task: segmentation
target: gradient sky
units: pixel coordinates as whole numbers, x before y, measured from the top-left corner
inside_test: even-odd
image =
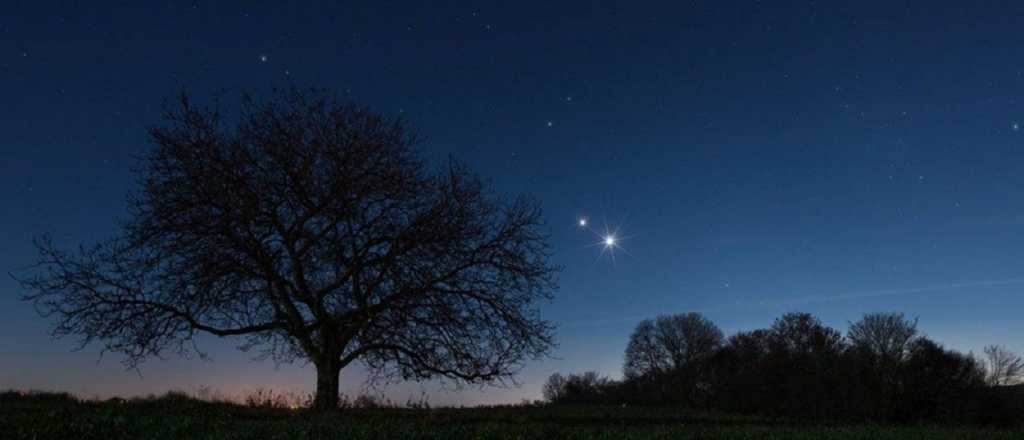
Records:
[[[16,273],[35,258],[30,238],[47,232],[68,248],[112,236],[132,185],[133,157],[149,148],[145,128],[160,121],[160,104],[181,90],[234,103],[239,91],[295,86],[328,88],[388,115],[404,114],[424,135],[423,154],[433,160],[452,155],[486,176],[500,192],[532,194],[543,205],[558,263],[565,266],[555,301],[543,305],[543,314],[559,326],[554,358],[531,364],[520,376],[521,388],[441,392],[436,384],[392,386],[385,394],[398,402],[427,393],[432,404],[492,403],[539,397],[542,382],[550,373],[595,370],[617,378],[627,337],[638,320],[664,313],[702,311],[729,333],[766,326],[787,311],[809,311],[840,330],[866,312],[901,311],[920,318],[920,330],[952,348],[975,351],[992,342],[1023,352],[1024,264],[1024,110],[1024,3],[988,1],[738,2],[684,2],[367,2],[286,5],[282,2],[10,2],[0,18],[0,271]],[[207,386],[229,395],[263,387],[299,392],[312,390],[312,368],[253,362],[229,340],[201,339],[213,359],[151,360],[138,372],[124,370],[116,353],[101,357],[97,346],[74,352],[74,339],[54,340],[13,279],[0,278],[0,387],[68,390],[88,396],[128,395]],[[576,225],[579,216],[620,229],[625,239],[613,262],[592,245],[596,238]],[[342,372],[343,389],[351,393],[363,387],[358,367]]]

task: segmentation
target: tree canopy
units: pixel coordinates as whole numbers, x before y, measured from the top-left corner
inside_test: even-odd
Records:
[[[526,360],[543,357],[553,344],[552,326],[538,316],[537,304],[555,291],[558,268],[548,262],[550,252],[538,206],[525,197],[506,198],[493,195],[479,177],[453,161],[435,170],[419,159],[414,149],[417,137],[404,121],[381,116],[361,107],[342,103],[324,91],[278,91],[266,99],[244,98],[239,112],[198,105],[186,96],[167,108],[163,123],[149,130],[153,145],[138,167],[139,190],[129,198],[129,217],[116,238],[76,252],[63,251],[46,238],[37,241],[40,257],[36,272],[22,279],[26,300],[33,301],[43,314],[55,317],[55,335],[81,335],[83,343],[100,342],[106,349],[124,353],[128,366],[170,350],[191,351],[196,333],[244,337],[243,348],[253,348],[281,362],[307,358],[317,367],[316,407],[329,408],[337,404],[339,370],[358,360],[378,379],[423,379],[442,377],[460,382],[495,383],[511,377]]]

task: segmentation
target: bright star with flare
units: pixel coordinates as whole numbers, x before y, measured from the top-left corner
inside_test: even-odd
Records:
[[[614,247],[616,243],[616,239],[614,235],[608,235],[604,237],[604,243],[605,247]]]
[[[576,222],[579,229],[591,233],[599,240],[588,245],[589,246],[600,247],[600,252],[597,258],[598,262],[603,257],[607,256],[614,265],[616,258],[616,253],[620,251],[628,255],[630,254],[622,247],[622,243],[631,237],[620,235],[622,225],[612,228],[609,227],[606,220],[603,230],[596,229],[592,226],[589,217],[581,216],[577,218]]]

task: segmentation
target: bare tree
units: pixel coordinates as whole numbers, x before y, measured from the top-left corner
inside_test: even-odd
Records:
[[[556,403],[561,401],[564,399],[567,380],[561,374],[556,372],[550,376],[543,386],[542,392],[544,399],[549,402]]]
[[[698,313],[687,313],[668,316],[660,316],[654,320],[645,320],[640,322],[632,334],[625,353],[624,375],[628,378],[635,378],[660,375],[672,372],[683,372],[687,374],[696,374],[696,370],[703,365],[723,342],[723,334],[715,324]]]
[[[602,403],[614,397],[612,392],[617,384],[613,381],[593,371],[588,371],[583,373],[564,376],[558,373],[551,375],[544,386],[543,392],[545,399],[552,403]]]
[[[769,345],[771,351],[789,356],[810,356],[815,357],[826,356],[834,356],[842,351],[844,342],[841,333],[832,328],[825,326],[819,319],[808,313],[788,313],[776,319],[770,330]]]
[[[859,390],[870,403],[866,408],[878,419],[884,420],[892,415],[893,409],[898,403],[903,375],[902,370],[906,361],[910,356],[912,347],[917,339],[917,319],[909,320],[901,313],[874,313],[864,315],[861,320],[850,324],[848,337],[854,350],[855,358],[864,370],[859,377],[866,382]]]
[[[661,374],[671,369],[670,357],[659,339],[653,319],[646,319],[639,323],[630,337],[625,353],[624,376],[629,379],[634,379],[653,374]]]
[[[984,352],[987,360],[986,365],[986,381],[989,385],[996,386],[1012,385],[1018,383],[1024,373],[1024,360],[1004,347],[996,345],[989,345],[984,348]]]
[[[853,346],[867,351],[883,363],[890,364],[902,362],[909,354],[910,348],[917,334],[917,319],[909,320],[901,313],[874,313],[865,315],[862,319],[855,323],[851,323],[848,332],[848,338]]]
[[[124,353],[128,367],[169,350],[189,352],[196,333],[244,337],[243,349],[254,348],[282,363],[304,358],[316,365],[316,408],[337,407],[339,371],[356,360],[363,362],[374,380],[446,378],[458,383],[498,384],[511,377],[526,360],[543,357],[553,344],[552,327],[538,316],[536,302],[550,298],[558,268],[548,264],[549,250],[538,207],[524,198],[507,200],[493,196],[476,176],[454,163],[432,173],[414,154],[415,136],[404,123],[338,102],[327,93],[291,91],[263,100],[246,98],[234,124],[218,109],[195,105],[185,96],[165,113],[165,124],[149,131],[154,145],[139,169],[140,191],[130,198],[130,215],[118,238],[75,252],[61,251],[47,239],[36,240],[41,257],[36,271],[22,279],[26,300],[33,301],[44,315],[56,317],[55,335],[81,335],[83,345],[100,341],[106,349]]]

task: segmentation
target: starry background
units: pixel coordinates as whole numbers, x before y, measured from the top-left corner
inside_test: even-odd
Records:
[[[617,377],[627,337],[638,320],[664,313],[702,311],[728,332],[767,326],[784,311],[809,311],[840,330],[867,311],[900,311],[919,318],[923,332],[953,348],[976,351],[991,342],[1022,352],[1024,265],[1024,109],[1018,101],[1024,91],[1024,4],[1017,2],[731,2],[688,2],[334,2],[291,4],[284,2],[7,2],[0,20],[0,269],[15,273],[34,259],[30,238],[47,232],[66,247],[111,237],[132,185],[134,157],[148,148],[145,127],[159,122],[161,102],[183,89],[206,97],[279,87],[324,87],[389,115],[404,115],[424,134],[423,155],[432,160],[454,155],[488,178],[500,192],[533,194],[544,207],[558,263],[566,266],[555,301],[543,306],[543,314],[558,325],[559,346],[552,359],[530,364],[519,377],[519,388],[446,391],[433,384],[401,384],[384,392],[397,402],[426,393],[433,404],[496,403],[539,397],[542,382],[550,373],[594,370]],[[261,387],[300,392],[312,389],[312,368],[253,362],[229,340],[201,339],[212,361],[172,358],[147,362],[140,372],[124,371],[116,354],[101,356],[96,346],[73,352],[74,339],[54,341],[12,280],[0,278],[0,388],[64,389],[88,396],[130,395],[207,386],[229,395]],[[582,215],[598,227],[619,228],[623,240],[613,262],[592,245],[597,238],[575,224]],[[342,374],[343,390],[360,392],[362,372],[352,367]]]

